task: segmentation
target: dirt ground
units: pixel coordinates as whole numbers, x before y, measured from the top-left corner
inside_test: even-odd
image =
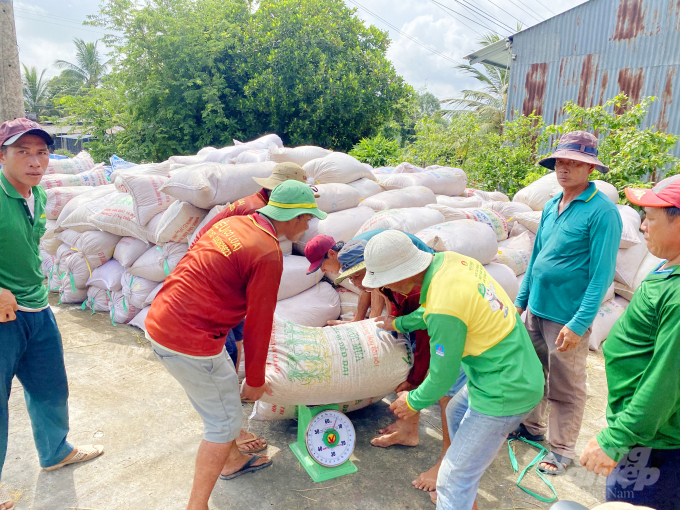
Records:
[[[202,423],[179,385],[155,358],[141,330],[125,325],[112,326],[106,314],[91,315],[78,307],[66,305],[57,306],[54,294],[50,298],[62,333],[70,391],[70,441],[75,444],[101,443],[107,450],[98,460],[49,473],[40,471],[20,383],[15,379],[10,402],[9,448],[1,483],[15,495],[17,510],[122,510],[133,509],[184,510],[190,489],[196,452],[202,436]],[[218,481],[210,501],[211,510],[236,509],[433,509],[428,494],[412,488],[411,481],[435,462],[441,451],[442,440],[438,405],[425,410],[420,425],[420,444],[416,447],[374,448],[369,442],[378,429],[394,420],[387,406],[395,394],[377,404],[349,414],[357,433],[358,440],[353,459],[360,470],[354,474],[319,484],[313,483],[287,446],[296,440],[297,422],[290,420],[275,422],[244,422],[246,427],[269,440],[268,454],[275,460],[272,467],[228,482]],[[480,510],[546,509],[550,507],[522,491],[516,484],[518,474],[513,472],[505,445],[482,479],[477,501]],[[605,425],[606,385],[602,354],[591,353],[588,360],[589,399],[577,449],[579,453],[589,439]],[[604,478],[587,472],[576,460],[566,476],[551,480],[560,498],[574,500],[590,508],[604,501]],[[550,491],[531,469],[523,484],[544,496],[551,496]],[[536,456],[537,451],[521,443],[516,448],[520,471]],[[251,407],[244,404],[244,415],[248,416]]]

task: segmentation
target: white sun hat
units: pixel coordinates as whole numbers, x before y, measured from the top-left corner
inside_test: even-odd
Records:
[[[417,248],[409,237],[401,231],[389,230],[371,237],[365,249],[364,258],[366,266],[366,274],[361,285],[367,288],[379,288],[405,279],[415,275],[427,269],[432,262],[434,256]]]

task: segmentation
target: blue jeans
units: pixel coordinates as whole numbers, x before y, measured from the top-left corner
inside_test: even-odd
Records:
[[[40,312],[28,312],[16,311],[16,320],[0,324],[0,476],[7,452],[8,430],[8,402],[11,389],[12,379],[16,375],[23,387],[28,413],[31,420],[34,438],[41,467],[47,467],[57,464],[72,452],[73,448],[66,440],[69,429],[68,406],[68,385],[64,363],[61,337],[52,310],[48,308]]]
[[[437,479],[437,510],[472,510],[482,475],[495,458],[500,448],[507,440],[507,435],[518,427],[527,413],[511,416],[498,417],[485,415],[468,407],[468,390],[465,386],[449,403],[446,410],[450,436],[452,442],[442,462]]]
[[[244,320],[239,324],[229,331],[226,337],[225,344],[225,348],[228,354],[232,360],[238,373],[238,365],[237,367],[238,351],[237,342],[241,342],[243,340],[243,336]]]
[[[653,449],[646,447],[635,447],[619,462],[617,466],[607,478],[606,485],[606,502],[618,501],[640,506],[650,507],[659,510],[666,510],[677,509],[680,498],[680,449],[668,450]]]

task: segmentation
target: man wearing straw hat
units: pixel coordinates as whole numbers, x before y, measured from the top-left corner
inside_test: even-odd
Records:
[[[543,397],[543,378],[541,365],[525,328],[510,298],[477,260],[451,252],[432,254],[419,250],[403,232],[389,230],[377,235],[368,242],[365,252],[366,275],[362,284],[368,288],[386,287],[395,292],[407,294],[415,287],[421,286],[420,308],[408,316],[378,318],[379,327],[405,333],[425,329],[429,333],[431,353],[429,372],[424,382],[415,390],[401,393],[390,407],[400,419],[412,418],[419,411],[435,403],[447,393],[458,377],[461,362],[469,382],[446,407],[451,442],[438,472],[436,489],[437,508],[441,510],[472,510],[481,478],[506,440],[506,436],[520,424],[527,414]]]
[[[290,179],[272,190],[268,205],[249,216],[234,216],[217,222],[183,258],[167,279],[151,306],[145,321],[147,335],[157,356],[173,377],[181,384],[204,424],[204,438],[198,450],[193,486],[187,510],[208,510],[208,500],[218,478],[228,480],[272,465],[268,457],[240,452],[235,440],[241,431],[242,413],[237,374],[233,362],[225,351],[224,340],[225,334],[245,318],[244,347],[246,377],[240,393],[244,397],[255,402],[266,392],[271,394],[265,376],[266,361],[283,264],[278,239],[282,235],[295,242],[306,231],[312,216],[323,220],[327,215],[317,208],[313,191],[305,184]]]
[[[593,171],[608,172],[608,168],[599,161],[596,136],[583,131],[566,133],[561,139],[553,155],[540,161],[541,165],[555,171],[562,191],[545,204],[533,252],[515,304],[520,312],[527,311],[525,323],[545,372],[545,397],[514,434],[536,441],[544,440],[547,431],[552,452],[545,457],[539,468],[545,474],[562,475],[573,458],[586,403],[586,365],[591,325],[613,280],[622,229],[622,222],[616,206],[588,180]]]

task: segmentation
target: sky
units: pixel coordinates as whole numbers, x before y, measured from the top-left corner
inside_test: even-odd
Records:
[[[457,63],[468,63],[462,58],[480,47],[477,41],[486,33],[494,31],[503,37],[513,33],[518,21],[526,28],[585,2],[581,0],[343,0],[348,7],[357,9],[356,14],[367,23],[388,31],[392,41],[387,56],[393,63],[398,74],[418,90],[428,90],[440,99],[455,97],[464,89],[479,88],[478,83],[462,72],[454,68]],[[68,0],[56,2],[52,0],[14,0],[15,18],[21,64],[47,70],[45,77],[56,76],[60,71],[52,66],[55,60],[75,61],[75,48],[72,41],[75,37],[89,42],[101,38],[105,32],[96,27],[81,25],[88,14],[97,14],[100,0]]]

